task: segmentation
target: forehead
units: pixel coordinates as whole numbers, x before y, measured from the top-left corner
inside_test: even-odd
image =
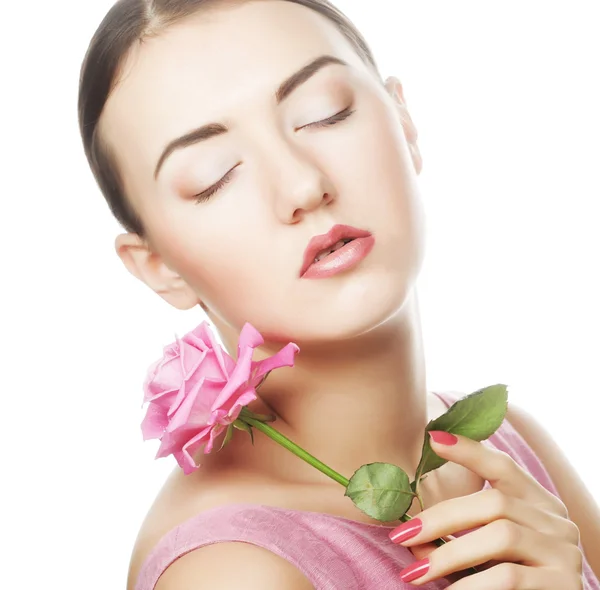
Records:
[[[157,36],[145,39],[130,51],[123,65],[120,78],[106,105],[101,122],[101,132],[119,159],[131,149],[135,149],[139,156],[155,157],[157,145],[188,131],[191,125],[221,120],[241,114],[255,102],[274,101],[273,92],[282,80],[320,54],[334,54],[360,69],[367,69],[347,40],[329,19],[304,6],[280,0],[251,0],[201,11],[172,26]]]

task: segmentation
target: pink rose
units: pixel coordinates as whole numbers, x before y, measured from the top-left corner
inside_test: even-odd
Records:
[[[293,366],[295,353],[300,349],[291,342],[273,356],[261,361],[252,361],[253,350],[265,342],[259,332],[249,323],[245,324],[240,334],[237,362],[217,343],[205,321],[191,332],[164,348],[164,356],[150,367],[144,385],[144,402],[150,402],[141,426],[144,440],[159,438],[161,442],[156,458],[173,454],[186,475],[198,468],[192,456],[202,446],[205,454],[211,453],[216,438],[237,419],[242,408],[257,398],[256,388],[271,370],[284,366]]]

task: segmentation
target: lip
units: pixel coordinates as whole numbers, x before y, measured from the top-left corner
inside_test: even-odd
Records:
[[[337,224],[331,228],[328,233],[316,236],[311,239],[305,251],[302,266],[299,274],[302,278],[312,265],[318,253],[333,246],[338,241],[346,239],[371,238],[370,242],[370,246],[364,254],[366,256],[370,250],[374,241],[372,234],[368,231],[345,225]],[[352,244],[352,242],[339,250],[340,251]]]

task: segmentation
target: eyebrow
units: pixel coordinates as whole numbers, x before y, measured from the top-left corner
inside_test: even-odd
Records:
[[[348,67],[350,65],[343,60],[330,55],[322,55],[304,66],[281,83],[275,94],[276,105],[278,105],[291,95],[293,91],[308,80],[324,67],[330,65],[340,65]],[[219,123],[209,123],[169,142],[163,151],[157,163],[154,174],[156,180],[164,163],[171,154],[176,151],[223,134],[230,130],[224,125]]]

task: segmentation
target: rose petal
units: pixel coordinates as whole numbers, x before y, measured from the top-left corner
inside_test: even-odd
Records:
[[[227,383],[211,407],[211,412],[225,404],[236,392],[243,385],[249,381],[252,367],[252,357],[256,346],[263,343],[264,341],[256,329],[251,324],[247,323],[244,326],[240,335],[240,344],[238,347],[238,358],[232,373],[230,375]]]
[[[193,440],[199,440],[203,437],[208,436],[209,432],[212,427],[206,427],[200,430],[192,428],[191,429],[183,428],[171,433],[166,430],[161,440],[161,444],[155,458],[161,458],[178,451],[181,451],[186,444]]]
[[[169,390],[165,390],[155,395],[149,399],[143,401],[145,402],[149,402],[161,407],[165,408],[166,410],[170,409],[178,393],[178,389],[171,389]]]
[[[204,381],[204,379],[200,379],[196,384],[184,397],[180,405],[172,416],[167,427],[167,432],[172,432],[188,423],[191,412],[198,397]]]
[[[150,401],[152,397],[160,393],[166,389],[168,390],[177,388],[181,380],[180,362],[178,357],[162,358],[158,366],[151,370],[144,385],[144,389],[148,397],[147,401]]]
[[[199,466],[195,462],[192,456],[202,445],[206,445],[203,453],[207,454],[211,451],[206,450],[209,443],[211,444],[210,450],[212,450],[212,445],[211,440],[213,428],[207,428],[191,439],[182,447],[181,452],[182,453],[184,462],[191,471],[196,470]]]
[[[221,408],[211,413],[208,423],[212,426],[222,423],[224,419],[226,419],[228,415],[228,410]]]
[[[242,408],[258,398],[254,388],[250,388],[245,392],[238,398],[237,398],[232,406],[228,412],[228,417],[227,424],[234,422],[238,418]]]
[[[239,359],[228,381],[224,386],[219,395],[214,401],[211,407],[211,412],[215,411],[220,407],[226,405],[232,397],[235,398],[237,392],[245,386],[250,378],[251,360],[252,350],[244,352],[242,358]]]
[[[196,376],[197,372],[206,373],[198,370],[205,367],[206,357],[209,351],[205,344],[198,338],[195,343],[190,344],[186,335],[182,339],[177,338],[176,343],[171,346],[171,351],[173,366],[158,367],[165,374],[161,374],[160,385],[164,388],[169,386],[173,388],[177,387],[178,393],[176,397],[172,402],[169,411],[169,415],[172,415],[180,405],[184,398],[186,389],[183,385],[187,384],[187,390],[196,382],[200,375]]]
[[[186,476],[192,473],[197,470],[201,466],[196,465],[192,457],[187,453],[180,451],[173,454],[183,471]]]
[[[161,443],[159,447],[155,456],[155,459],[162,458],[167,456],[172,453],[181,448],[185,442],[184,437],[182,437],[182,433],[172,434],[168,432],[164,432],[162,438],[160,439]]]
[[[238,417],[242,408],[257,399],[256,387],[273,369],[284,366],[293,366],[294,356],[300,349],[292,342],[271,357],[255,363],[252,359],[254,350],[265,342],[260,333],[249,323],[245,324],[240,334],[237,359],[232,358],[217,341],[207,322],[203,322],[195,329],[165,348],[163,357],[149,368],[144,385],[144,400],[151,402],[141,426],[144,438],[159,438],[161,443],[156,456],[158,459],[172,453],[185,473],[189,474],[198,468],[192,456],[201,447],[206,455],[211,452],[217,439]]]
[[[242,349],[249,348],[253,349],[265,343],[261,334],[248,322],[244,324],[240,334],[238,346],[238,358],[240,357]]]
[[[147,440],[161,437],[167,426],[169,421],[164,408],[151,403],[148,407],[147,412],[142,422],[141,427],[144,441]]]
[[[211,453],[216,439],[225,429],[225,426],[221,425],[218,425],[211,429],[209,439],[204,449],[204,453],[207,454]]]
[[[206,344],[209,349],[214,353],[216,362],[218,363],[222,376],[228,376],[231,367],[231,363],[233,360],[227,352],[223,350],[219,343],[215,340],[213,332],[206,321],[205,321],[193,331],[192,334],[201,338]]]
[[[179,358],[182,371],[183,379],[187,381],[193,378],[194,374],[205,359],[209,351],[205,350],[201,350],[182,341],[180,344],[180,356]]]
[[[253,362],[252,386],[257,386],[264,375],[272,370],[285,366],[294,366],[295,354],[301,349],[295,344],[290,342],[276,354],[266,359]]]
[[[168,409],[168,414],[169,418],[178,410],[185,397],[187,388],[187,383],[182,379],[180,386],[171,402]]]
[[[206,351],[201,351],[184,343],[183,340],[178,340],[179,355],[176,360],[178,364],[176,372],[168,383],[171,385],[179,383],[181,386],[172,406],[169,411],[169,415],[173,414],[183,401],[186,389],[184,385],[189,383],[188,389],[191,388],[190,378],[197,370],[201,366],[206,355]],[[197,378],[193,380],[195,382]]]
[[[185,463],[185,459],[183,454],[180,450],[179,452],[174,452],[173,455],[179,465],[182,469],[186,475],[192,472],[193,470],[189,471],[187,466]]]

